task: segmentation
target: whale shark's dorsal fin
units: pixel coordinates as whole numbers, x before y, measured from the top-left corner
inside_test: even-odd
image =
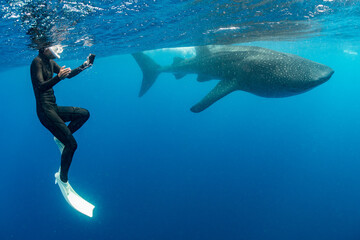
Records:
[[[173,62],[172,66],[176,66],[178,65],[186,59],[179,57],[175,57],[173,58]],[[174,75],[177,80],[182,78],[187,74],[180,72],[175,72]]]
[[[206,46],[197,46],[196,48],[195,46],[196,53],[196,57],[201,57],[207,55],[211,54],[210,53],[210,51],[208,47]]]
[[[191,108],[191,111],[195,113],[201,112],[214,103],[218,100],[232,92],[236,90],[238,90],[238,86],[236,82],[237,81],[226,81],[222,80],[217,84],[215,88],[210,91],[202,100]]]
[[[187,74],[183,73],[174,73],[175,78],[178,80],[182,78]]]
[[[185,60],[184,58],[178,57],[174,57],[173,60],[173,65],[172,63],[173,67],[175,65],[177,65],[181,62]]]

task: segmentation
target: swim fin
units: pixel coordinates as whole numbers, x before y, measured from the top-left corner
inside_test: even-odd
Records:
[[[61,154],[62,154],[62,153],[64,149],[64,144],[59,140],[55,137],[54,136],[54,140],[57,145],[59,149]]]
[[[75,192],[69,183],[69,182],[65,183],[61,181],[60,176],[60,169],[59,172],[55,173],[55,184],[59,184],[58,185],[65,199],[73,208],[87,216],[92,217],[93,215],[93,210],[95,206],[85,200]]]

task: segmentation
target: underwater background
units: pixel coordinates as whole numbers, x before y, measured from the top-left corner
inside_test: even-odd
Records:
[[[1,1],[0,44],[0,82],[1,124],[0,239],[162,239],[295,240],[299,239],[360,240],[360,90],[359,1],[146,1]],[[142,77],[140,69],[130,53],[144,50],[161,65],[171,64],[174,56],[191,57],[195,49],[186,47],[207,44],[223,44],[227,43],[258,46],[298,55],[329,66],[336,71],[328,82],[306,93],[288,98],[269,99],[238,91],[225,97],[201,113],[192,113],[189,109],[214,87],[218,81],[196,82],[196,75],[189,75],[177,81],[172,74],[163,73],[145,96],[138,98]],[[90,111],[90,119],[75,135],[78,145],[69,173],[70,182],[76,191],[95,206],[94,217],[90,218],[77,212],[66,203],[54,181],[54,174],[60,165],[60,155],[52,136],[41,124],[36,116],[35,101],[30,78],[30,63],[37,54],[36,48],[47,42],[65,45],[64,54],[56,63],[74,68],[82,64],[90,52],[97,55],[94,65],[73,79],[66,79],[54,87],[58,105],[83,107]],[[49,19],[45,13],[27,20],[26,16],[43,10],[58,13]],[[36,25],[41,35],[26,33]],[[75,21],[70,27],[65,24]],[[141,27],[141,22],[150,23]]]

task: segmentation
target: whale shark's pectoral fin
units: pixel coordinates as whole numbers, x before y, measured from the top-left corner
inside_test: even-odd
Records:
[[[202,100],[191,108],[191,111],[195,113],[201,112],[218,100],[232,92],[238,89],[238,87],[235,81],[220,81],[216,86],[216,87],[209,92]]]

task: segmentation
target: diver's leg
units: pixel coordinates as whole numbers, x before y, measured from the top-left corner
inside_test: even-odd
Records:
[[[78,129],[82,127],[84,123],[88,120],[90,116],[89,111],[83,108],[75,107],[58,107],[58,108],[57,112],[60,118],[65,122],[70,122],[68,126],[71,132],[72,133],[76,132]]]
[[[60,177],[63,182],[67,182],[68,180],[68,174],[69,170],[73,157],[74,154],[77,148],[77,143],[72,134],[66,136],[67,140],[64,142],[63,142],[65,146],[61,156],[61,168]],[[62,140],[58,138],[59,139],[62,143]]]
[[[47,111],[43,116],[39,115],[40,120],[43,125],[59,140],[65,145],[64,149],[61,156],[61,168],[60,177],[63,182],[68,182],[68,174],[69,168],[71,164],[73,156],[77,147],[77,143],[72,134],[70,130],[63,121],[54,110],[51,111]]]
[[[64,125],[53,127],[55,128],[49,129],[55,137],[61,141],[64,145],[64,148],[61,157],[61,168],[60,177],[63,182],[67,182],[68,180],[68,173],[73,157],[74,154],[77,148],[77,143],[70,131],[64,123]]]

